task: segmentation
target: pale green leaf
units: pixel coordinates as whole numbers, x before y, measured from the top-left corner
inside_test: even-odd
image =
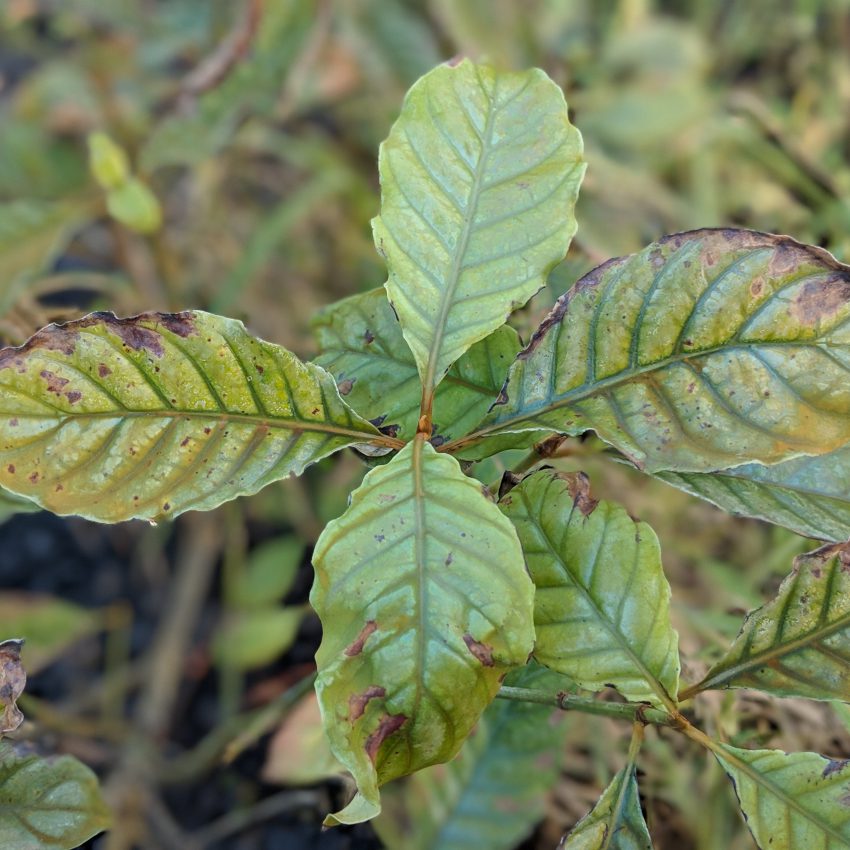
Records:
[[[20,756],[8,745],[0,745],[0,846],[16,850],[71,850],[109,827],[111,817],[98,787],[97,779],[90,769],[72,757],[44,758],[32,755]]]
[[[274,662],[293,644],[304,615],[303,607],[270,607],[236,613],[229,617],[215,636],[212,648],[216,663],[239,670],[251,670]]]
[[[775,750],[745,750],[719,743],[713,747],[718,760],[732,781],[748,826],[760,850],[843,850],[850,847],[850,810],[847,787],[850,780],[850,763],[830,760],[814,753],[798,753],[788,754]]]
[[[652,850],[652,842],[641,809],[635,770],[633,764],[617,773],[594,807],[558,845],[558,850]]]
[[[415,360],[402,335],[400,324],[387,299],[385,290],[381,288],[348,298],[322,311],[314,320],[313,326],[321,353],[316,361],[333,374],[348,404],[370,421],[379,421],[382,427],[397,425],[399,437],[410,438],[415,434],[420,411],[421,387]],[[437,390],[434,405],[434,444],[466,434],[478,423],[495,400],[504,382],[508,369],[520,348],[519,337],[513,329],[505,325],[471,347],[451,368]]]
[[[67,325],[46,327],[20,348],[0,350],[0,484],[58,514],[75,514],[101,521],[170,517],[189,509],[209,509],[239,495],[250,494],[346,446],[364,441],[393,445],[343,403],[331,376],[315,364],[304,364],[283,348],[251,337],[240,322],[198,312],[147,314],[122,321],[109,314],[95,314]]]
[[[546,470],[529,475],[500,501],[500,506],[516,527],[536,590],[534,619],[537,636],[534,655],[542,664],[570,676],[581,687],[596,691],[613,684],[628,700],[649,702],[670,709],[674,704],[679,677],[678,638],[669,621],[670,589],[663,572],[657,536],[647,524],[632,519],[622,506],[590,498],[587,478],[581,473],[563,474]]]
[[[282,601],[291,588],[296,576],[304,555],[304,543],[296,536],[290,535],[271,540],[253,549],[243,572],[235,580],[232,595],[233,604],[240,608],[253,608],[262,607]]]
[[[808,537],[842,543],[850,537],[850,446],[826,454],[798,458],[772,465],[753,463],[711,473],[690,473],[658,472],[657,476],[669,484],[708,501],[729,512],[773,522]]]
[[[427,394],[470,346],[503,324],[509,313],[526,302],[542,286],[549,271],[564,256],[576,228],[573,210],[585,168],[580,134],[569,122],[562,92],[540,69],[511,74],[467,61],[442,65],[421,78],[408,92],[400,116],[380,150],[382,196],[381,215],[372,222],[377,249],[387,259],[389,277],[385,287],[401,321],[404,336],[412,350]]]
[[[850,544],[827,546],[795,559],[793,572],[783,581],[775,598],[747,616],[740,633],[730,649],[692,691],[726,687],[752,687],[778,695],[850,701]]]
[[[70,602],[50,595],[15,591],[0,591],[0,621],[6,634],[14,635],[26,641],[22,653],[28,670],[32,674],[48,665],[78,640],[97,631],[101,622],[97,613]]]
[[[788,238],[740,230],[702,230],[667,237],[636,254],[607,262],[580,280],[559,302],[514,364],[503,397],[475,433],[449,447],[461,452],[489,434],[536,429],[576,434],[592,429],[646,470],[703,471],[758,461],[772,463],[807,454],[822,454],[850,442],[850,271],[821,249],[802,245]]]
[[[328,821],[349,823],[375,816],[380,810],[378,786],[394,778],[453,757],[497,691],[502,677],[510,667],[524,664],[533,644],[533,589],[513,526],[483,492],[480,483],[463,475],[457,462],[417,437],[386,465],[373,469],[353,495],[347,512],[324,529],[313,554],[317,574],[310,600],[323,622],[323,641],[317,656],[319,672],[317,687],[326,727],[336,756],[353,774],[360,792],[348,807]]]
[[[4,521],[15,514],[36,512],[40,509],[38,505],[32,501],[6,490],[0,489],[0,522]]]
[[[548,793],[557,780],[567,726],[565,713],[547,706],[497,699],[486,711],[456,758],[449,763],[424,769],[403,780],[389,784],[382,792],[383,812],[372,824],[388,850],[513,850],[543,817]],[[508,675],[505,684],[521,687],[548,689],[554,694],[565,688],[565,678],[532,663]]]

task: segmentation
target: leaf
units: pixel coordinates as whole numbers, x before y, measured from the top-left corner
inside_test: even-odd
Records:
[[[486,711],[456,758],[449,763],[424,769],[401,781],[389,784],[383,791],[383,812],[372,824],[388,850],[513,850],[544,816],[547,796],[558,777],[567,726],[565,713],[547,706],[497,699]],[[510,674],[505,683],[516,686],[547,689],[554,693],[564,689],[564,678],[533,663]]]
[[[317,654],[319,699],[334,755],[353,773],[360,792],[345,810],[329,817],[328,823],[353,823],[373,817],[380,811],[378,786],[394,778],[452,758],[496,692],[506,670],[525,663],[534,641],[532,621],[533,591],[513,527],[482,491],[481,484],[463,475],[457,462],[417,437],[387,464],[371,470],[352,496],[348,511],[325,528],[313,552],[316,577],[310,599],[324,626],[323,641]]]
[[[474,434],[446,448],[456,452],[490,434],[539,429],[576,434],[592,429],[647,471],[707,471],[756,461],[772,463],[803,455],[827,453],[850,441],[850,271],[824,251],[783,237],[742,230],[700,230],[666,237],[637,254],[607,262],[581,279],[557,304],[513,366],[503,396]]]
[[[225,622],[223,628],[218,631],[213,642],[213,654],[218,664],[240,670],[252,670],[274,662],[293,644],[304,615],[303,608],[291,606],[255,609],[234,615]]]
[[[110,826],[111,816],[98,787],[97,779],[91,770],[73,757],[43,758],[32,755],[19,755],[9,745],[0,745],[0,846],[17,850],[72,850]]]
[[[30,500],[4,490],[0,488],[0,522],[4,521],[15,514],[35,512],[39,510],[39,506]]]
[[[75,514],[100,521],[115,522],[132,518],[173,517],[189,509],[210,509],[236,496],[254,493],[268,483],[302,471],[309,464],[356,442],[392,443],[342,402],[330,375],[314,364],[304,364],[283,348],[251,337],[241,323],[197,311],[172,314],[148,313],[125,321],[100,312],[70,324],[46,327],[20,348],[0,350],[0,485],[58,514]]]
[[[745,750],[718,743],[714,748],[716,757],[732,781],[748,826],[759,848],[766,850],[836,850],[850,847],[850,817],[847,784],[850,777],[847,761],[833,761],[813,753],[786,754],[776,750]]]
[[[381,215],[372,222],[376,245],[388,265],[387,293],[401,321],[404,336],[413,352],[427,397],[449,368],[473,344],[503,324],[508,314],[523,304],[544,285],[547,273],[565,254],[576,228],[573,211],[585,167],[580,133],[570,125],[562,91],[540,70],[506,74],[465,60],[457,64],[443,64],[421,78],[408,92],[399,118],[380,150],[379,164],[382,188]]]
[[[334,375],[339,389],[349,405],[370,421],[380,421],[381,426],[398,425],[398,436],[409,438],[415,434],[420,413],[421,387],[414,358],[402,335],[401,327],[387,299],[385,290],[381,288],[345,299],[319,313],[312,325],[322,354],[315,360]],[[509,326],[502,326],[469,349],[451,368],[436,392],[434,407],[435,444],[469,432],[483,417],[499,393],[510,365],[520,349],[518,334]]]
[[[0,591],[0,620],[6,633],[18,635],[26,640],[24,653],[29,671],[34,674],[48,665],[78,640],[97,631],[100,619],[95,612],[59,598],[45,594],[11,591]]]
[[[293,534],[276,538],[260,545],[252,550],[244,571],[235,580],[233,590],[233,604],[240,608],[260,608],[282,601],[292,587],[304,555],[304,543]]]
[[[22,665],[20,654],[23,641],[16,639],[10,639],[0,642],[0,710],[0,737],[6,733],[14,731],[20,726],[25,718],[16,703],[23,691],[26,683],[26,673]]]
[[[652,850],[652,842],[642,813],[634,765],[630,765],[617,773],[594,807],[558,845],[558,850]]]
[[[731,513],[757,518],[778,524],[808,537],[842,543],[850,538],[850,445],[826,454],[799,458],[768,466],[756,463],[710,473],[687,473],[659,472],[655,475],[675,487],[702,498]]]
[[[726,687],[752,687],[778,695],[850,701],[850,544],[826,546],[795,559],[793,572],[783,581],[775,598],[762,607],[749,613],[736,640],[726,654],[706,675],[693,692]]]
[[[647,701],[670,710],[675,707],[679,670],[677,636],[669,621],[670,588],[663,573],[657,536],[647,524],[633,520],[621,506],[590,497],[587,477],[582,473],[559,473],[547,470],[531,474],[501,499],[500,506],[515,525],[536,590],[534,617],[537,638],[533,656],[545,665],[571,677],[582,688],[598,691],[612,684],[630,701]]]

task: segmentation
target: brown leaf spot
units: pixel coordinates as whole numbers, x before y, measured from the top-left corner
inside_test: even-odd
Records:
[[[372,333],[369,329],[365,329],[364,338],[365,344],[370,344],[376,339]]]
[[[65,395],[68,401],[72,405],[79,401],[82,397],[82,393],[78,391],[69,391],[65,393]]]
[[[471,653],[483,666],[490,667],[494,666],[493,649],[489,646],[476,640],[467,632],[463,637],[464,642]]]
[[[368,737],[365,743],[365,749],[366,753],[372,762],[375,763],[380,747],[386,739],[400,729],[408,719],[404,714],[390,715],[387,714],[382,717],[375,732]]]
[[[833,276],[828,278],[810,281],[804,285],[797,295],[791,307],[791,314],[802,324],[808,326],[815,326],[823,319],[833,315],[850,301],[850,280],[842,276]]]
[[[98,366],[98,373],[99,377],[104,378],[111,374],[111,370],[105,363],[100,363]]]
[[[356,639],[344,650],[344,654],[349,657],[353,657],[359,655],[362,651],[365,644],[370,635],[374,633],[378,627],[376,621],[370,619],[364,626]]]
[[[444,563],[446,567],[450,566],[453,562],[453,553],[449,552],[444,562]]]
[[[349,699],[349,720],[352,724],[363,715],[370,700],[383,697],[387,694],[383,687],[373,685],[366,688],[361,694],[353,694]]]
[[[850,760],[829,760],[822,773],[822,778],[826,778],[845,769],[848,764],[850,764]]]
[[[7,470],[9,474],[15,474],[16,467],[12,464],[7,465]]]
[[[159,359],[165,354],[160,336],[151,330],[137,323],[133,320],[116,320],[108,323],[111,329],[122,341],[127,347],[136,351],[147,350]]]
[[[37,471],[33,471],[28,477],[29,481],[33,484],[37,483],[39,479],[39,474]]]
[[[195,326],[195,315],[190,311],[165,314],[158,314],[159,324],[172,333],[183,338],[197,334],[197,330]]]
[[[49,370],[42,370],[40,373],[40,377],[45,380],[48,392],[60,395],[63,389],[69,382],[69,380],[60,376]]]
[[[17,418],[16,417],[11,419],[9,423],[10,427],[17,427],[19,423]]]
[[[346,379],[338,382],[338,389],[341,395],[346,396],[351,392],[356,381],[356,379]]]
[[[211,428],[207,426],[205,426],[204,428],[204,432],[207,436],[208,435],[211,433]]]
[[[590,488],[588,476],[582,472],[576,473],[569,473],[563,476],[566,482],[568,490],[575,506],[579,509],[583,516],[587,517],[594,511],[598,504],[598,500],[594,499],[590,496]]]
[[[23,640],[7,640],[0,643],[0,734],[11,732],[18,728],[24,719],[23,715],[16,705],[16,701],[23,691],[26,683],[26,674],[21,663],[20,652],[23,644]]]

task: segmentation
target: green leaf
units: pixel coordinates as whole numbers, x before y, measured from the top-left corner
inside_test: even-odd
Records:
[[[99,630],[100,618],[95,612],[51,595],[11,591],[0,591],[0,619],[4,632],[25,639],[23,654],[27,668],[31,674],[38,672],[57,658],[70,646],[80,639]]]
[[[244,570],[236,579],[233,589],[233,602],[236,607],[249,609],[263,607],[282,601],[292,587],[304,555],[304,543],[294,535],[276,538],[253,549]]]
[[[268,483],[302,471],[305,466],[358,441],[393,444],[343,403],[331,376],[315,364],[304,364],[283,348],[251,337],[240,322],[198,312],[147,314],[121,321],[110,314],[94,314],[77,322],[45,328],[20,348],[0,350],[0,485],[58,514],[75,514],[102,521],[175,516],[189,509],[210,509],[236,496],[254,493]]]
[[[447,764],[426,768],[401,781],[389,784],[383,791],[383,812],[372,824],[388,850],[513,850],[543,817],[548,793],[557,780],[567,726],[565,713],[547,706],[497,699],[486,711],[456,758]],[[549,689],[553,694],[565,688],[564,678],[533,663],[510,674],[505,683],[515,686]]]
[[[652,842],[642,813],[634,766],[632,765],[617,773],[594,807],[559,844],[558,850],[652,850]]]
[[[752,687],[778,695],[850,701],[850,544],[826,546],[795,559],[793,572],[784,580],[775,598],[762,607],[748,614],[740,633],[727,653],[690,692],[727,687]]]
[[[483,493],[480,483],[463,475],[456,460],[436,452],[430,444],[417,437],[386,465],[373,469],[353,495],[347,513],[327,526],[313,552],[316,577],[310,600],[323,622],[323,642],[317,655],[319,700],[334,754],[354,775],[360,793],[347,808],[328,819],[328,823],[350,823],[374,817],[380,810],[378,786],[394,778],[452,758],[497,691],[502,677],[510,667],[524,664],[533,644],[533,593],[514,528]]]
[[[533,656],[545,665],[571,677],[580,687],[596,691],[613,684],[628,700],[645,701],[669,709],[675,707],[679,670],[677,636],[669,621],[670,588],[663,573],[657,536],[647,524],[632,519],[620,505],[590,498],[587,477],[582,473],[561,474],[547,470],[528,476],[501,500],[500,507],[515,525],[536,590],[534,618],[537,638]]]
[[[420,411],[421,387],[414,358],[402,335],[400,324],[387,299],[385,290],[381,288],[348,298],[320,312],[312,324],[321,353],[316,361],[335,376],[338,387],[349,405],[370,421],[379,421],[382,426],[398,425],[398,436],[409,438],[415,434]],[[505,325],[471,347],[451,368],[437,390],[434,405],[435,443],[468,433],[481,419],[495,400],[503,384],[509,367],[520,348],[519,337],[513,329]]]
[[[388,263],[387,291],[400,319],[405,338],[412,349],[427,396],[440,381],[449,367],[473,344],[503,324],[508,314],[523,304],[544,285],[547,273],[565,254],[576,228],[573,211],[584,169],[581,135],[569,122],[562,91],[540,70],[506,74],[465,60],[455,65],[443,64],[420,79],[408,92],[400,117],[380,150],[381,214],[373,223],[376,246]]]
[[[748,826],[760,850],[837,850],[850,847],[850,813],[848,809],[847,783],[850,778],[850,762],[830,760],[814,753],[787,754],[776,750],[745,750],[722,744],[715,744],[714,753],[732,781]]]
[[[36,512],[41,509],[36,503],[30,500],[0,488],[0,522],[4,521],[15,514]]]
[[[768,463],[835,450],[850,441],[850,271],[821,249],[805,246],[785,237],[740,230],[700,230],[667,237],[636,254],[610,261],[583,277],[559,302],[515,363],[500,401],[473,435],[449,447],[455,452],[491,434],[537,429],[576,434],[592,429],[647,471],[707,471],[757,461]]]
[[[304,609],[300,607],[275,607],[264,609],[257,609],[233,615],[217,633],[213,642],[213,654],[218,664],[240,670],[251,670],[274,662],[293,644],[304,615]]]
[[[710,473],[690,473],[658,472],[656,476],[678,488],[706,500],[731,513],[757,518],[778,524],[808,537],[842,543],[850,537],[850,446],[826,454],[803,457],[768,466],[756,463]]]
[[[32,755],[20,756],[8,745],[0,745],[0,846],[17,850],[72,850],[110,826],[111,817],[98,787],[97,779],[90,769],[72,757],[43,758]]]

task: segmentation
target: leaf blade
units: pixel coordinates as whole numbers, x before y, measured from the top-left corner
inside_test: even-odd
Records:
[[[596,691],[613,684],[628,700],[643,701],[671,710],[678,687],[679,665],[677,636],[669,623],[670,588],[663,574],[657,537],[648,525],[631,519],[624,509],[612,503],[590,499],[586,475],[542,471],[528,476],[500,501],[500,506],[516,527],[535,587],[535,626],[537,633],[534,655],[542,664],[569,676],[581,687]]]
[[[576,434],[592,429],[647,471],[705,472],[756,461],[768,463],[835,450],[850,440],[850,397],[846,390],[850,340],[844,319],[850,314],[850,270],[824,251],[782,237],[742,230],[699,230],[666,237],[639,253],[607,262],[584,277],[561,299],[514,364],[502,397],[474,434],[445,448],[474,457],[476,441],[508,431],[545,430]]]
[[[326,527],[313,553],[316,576],[310,601],[324,624],[323,642],[317,655],[319,699],[334,754],[353,773],[360,791],[350,805],[327,821],[350,823],[374,817],[380,810],[378,787],[385,782],[425,766],[446,761],[454,755],[498,689],[500,676],[511,667],[524,663],[533,643],[532,608],[533,590],[512,525],[482,493],[479,484],[463,475],[456,461],[438,453],[420,438],[409,444],[387,464],[372,470],[352,496],[347,513]]]
[[[407,93],[401,115],[380,150],[379,164],[382,188],[381,215],[373,221],[375,243],[388,265],[387,293],[401,320],[404,336],[413,352],[427,396],[440,381],[448,368],[473,344],[503,324],[508,313],[525,303],[545,282],[545,275],[564,255],[576,228],[573,210],[584,169],[580,134],[569,123],[562,92],[539,69],[521,74],[504,73],[465,60],[455,65],[441,65],[420,79]],[[490,282],[497,278],[502,282],[497,289]]]
[[[176,515],[188,509],[209,509],[237,495],[248,494],[344,447],[361,442],[392,443],[342,402],[331,377],[315,364],[304,364],[284,349],[249,336],[242,323],[195,311],[178,314],[146,314],[122,321],[109,314],[94,314],[76,322],[45,328],[19,348],[0,351],[0,485],[60,514],[76,514],[100,521],[114,522],[136,517],[150,519]]]

